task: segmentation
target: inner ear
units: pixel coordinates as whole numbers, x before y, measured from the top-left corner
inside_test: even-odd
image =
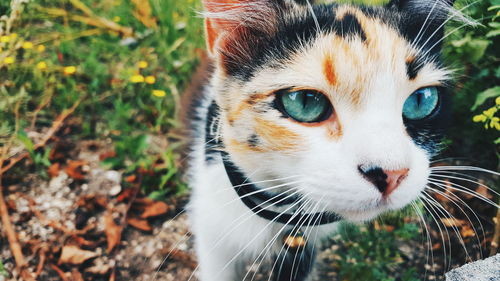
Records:
[[[222,46],[227,45],[226,41],[230,39],[232,40],[247,39],[243,36],[248,36],[253,30],[261,33],[268,34],[272,33],[276,27],[277,17],[280,9],[279,4],[282,1],[270,0],[204,0],[205,14],[205,21],[207,36],[207,47],[213,55]]]

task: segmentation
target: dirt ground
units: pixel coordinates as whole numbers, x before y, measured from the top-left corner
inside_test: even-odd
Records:
[[[187,226],[187,218],[184,212],[187,196],[161,203],[143,197],[136,188],[124,188],[121,183],[130,182],[133,187],[135,178],[125,178],[119,171],[107,170],[100,162],[111,150],[110,141],[83,141],[76,143],[67,140],[57,145],[70,157],[57,167],[51,167],[46,178],[30,171],[21,177],[12,176],[3,182],[7,188],[7,202],[11,218],[28,263],[28,270],[40,280],[159,280],[168,281],[189,280],[196,266],[191,235]],[[434,244],[437,267],[429,265],[427,247],[420,240],[402,243],[399,247],[406,265],[421,268],[427,280],[443,280],[443,262],[442,251]],[[327,242],[318,255],[318,280],[338,280],[334,266],[336,257],[345,245]],[[4,276],[0,280],[20,280],[6,237],[2,236],[0,240],[0,252],[8,277]],[[452,267],[463,263],[460,243],[456,237],[451,237],[453,251]],[[478,258],[477,242],[469,241],[466,245],[474,260]],[[486,237],[491,237],[493,225],[490,218],[485,218]],[[255,280],[268,280],[266,273],[258,273]],[[436,230],[431,230],[432,234],[438,242],[440,237]],[[394,276],[398,275],[399,268],[393,268]]]

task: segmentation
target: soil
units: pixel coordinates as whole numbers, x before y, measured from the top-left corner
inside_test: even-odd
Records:
[[[102,157],[111,151],[110,141],[80,141],[74,144],[69,140],[60,141],[66,156],[60,167],[49,172],[49,176],[41,176],[28,162],[14,174],[4,179],[6,198],[11,218],[29,264],[28,269],[41,280],[159,280],[168,281],[189,280],[196,266],[192,240],[184,210],[188,196],[167,200],[168,211],[141,220],[142,226],[134,227],[126,223],[131,216],[139,217],[153,204],[138,193],[130,195],[123,185],[124,177],[120,171],[109,170],[101,164]],[[399,247],[406,264],[421,269],[422,279],[431,280],[443,280],[445,270],[465,263],[465,251],[457,235],[450,229],[449,234],[451,252],[442,251],[442,237],[435,222],[430,223],[434,261],[435,265],[431,266],[426,244],[420,240],[401,243]],[[483,250],[479,250],[479,242],[471,237],[466,238],[464,245],[472,261],[488,255],[487,249],[493,233],[494,224],[491,219],[495,213],[495,208],[485,208],[483,202],[466,198],[475,210],[482,209],[480,220],[484,226],[485,236],[479,239]],[[344,246],[331,241],[325,244],[318,254],[318,280],[338,280],[334,264]],[[20,280],[5,236],[0,236],[0,254],[8,276],[0,276],[0,280]],[[110,229],[121,230],[121,239],[116,240],[116,245],[110,249],[110,241],[115,240]],[[454,210],[449,202],[443,201],[457,218],[465,220],[464,216]],[[148,202],[146,207],[137,207],[133,201],[138,199]],[[256,274],[256,280],[267,280],[269,276],[262,272]],[[398,276],[399,268],[393,268],[394,276]],[[109,222],[106,218],[110,213],[113,219]]]

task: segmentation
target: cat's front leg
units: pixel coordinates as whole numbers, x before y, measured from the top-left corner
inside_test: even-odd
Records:
[[[234,259],[234,254],[233,247],[230,247],[226,242],[221,245],[216,245],[216,242],[221,238],[213,235],[206,231],[198,231],[195,239],[197,255],[198,255],[199,270],[198,275],[200,281],[234,281],[237,275],[236,269],[236,265],[239,261],[237,257]]]

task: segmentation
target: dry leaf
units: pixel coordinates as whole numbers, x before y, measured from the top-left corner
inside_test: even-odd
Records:
[[[60,163],[57,162],[53,164],[48,168],[48,173],[51,178],[57,177],[59,175],[60,169]]]
[[[128,189],[124,189],[119,195],[117,198],[118,203],[119,202],[123,202],[128,200],[135,194],[136,190],[137,189],[129,188]]]
[[[462,227],[460,232],[462,237],[464,238],[473,237],[476,235],[472,228],[468,225],[467,224]]]
[[[156,18],[152,16],[152,10],[149,1],[139,0],[132,0],[135,6],[135,10],[133,13],[134,17],[135,17],[145,25],[146,27],[156,29],[157,27],[157,22]]]
[[[71,271],[72,280],[75,281],[84,281],[82,274],[77,270],[79,269],[73,268],[72,273]]]
[[[135,175],[130,175],[131,176],[127,176],[125,179],[126,182],[131,183],[135,182],[137,178],[137,176]]]
[[[90,251],[83,250],[78,247],[74,245],[67,245],[63,247],[61,255],[58,264],[68,264],[79,265],[88,260],[94,258],[98,256],[99,255],[95,253]]]
[[[107,239],[108,246],[106,251],[110,252],[118,245],[121,240],[122,228],[123,230],[122,226],[117,225],[114,221],[113,217],[112,212],[107,212],[104,217],[105,228],[105,232]]]
[[[145,219],[143,219],[130,217],[128,218],[127,219],[127,223],[133,227],[140,230],[148,232],[152,231],[152,228],[148,221]]]
[[[444,226],[449,227],[455,227],[460,226],[464,224],[464,221],[453,218],[440,218],[440,219]]]
[[[106,160],[106,159],[115,157],[116,156],[116,152],[113,150],[109,151],[108,151],[101,154],[99,156],[100,161]]]
[[[65,170],[65,171],[68,175],[70,177],[74,179],[81,180],[85,179],[85,177],[84,173],[82,169],[83,166],[87,165],[87,162],[85,161],[78,161],[70,160],[68,161],[68,165]]]
[[[166,214],[169,210],[169,206],[165,203],[160,201],[152,201],[151,203],[144,206],[144,211],[141,215],[140,217],[144,219],[146,218],[158,216]]]
[[[493,199],[493,195],[489,192],[487,187],[483,185],[480,185],[476,188],[476,192],[482,196],[483,198],[492,199]]]

